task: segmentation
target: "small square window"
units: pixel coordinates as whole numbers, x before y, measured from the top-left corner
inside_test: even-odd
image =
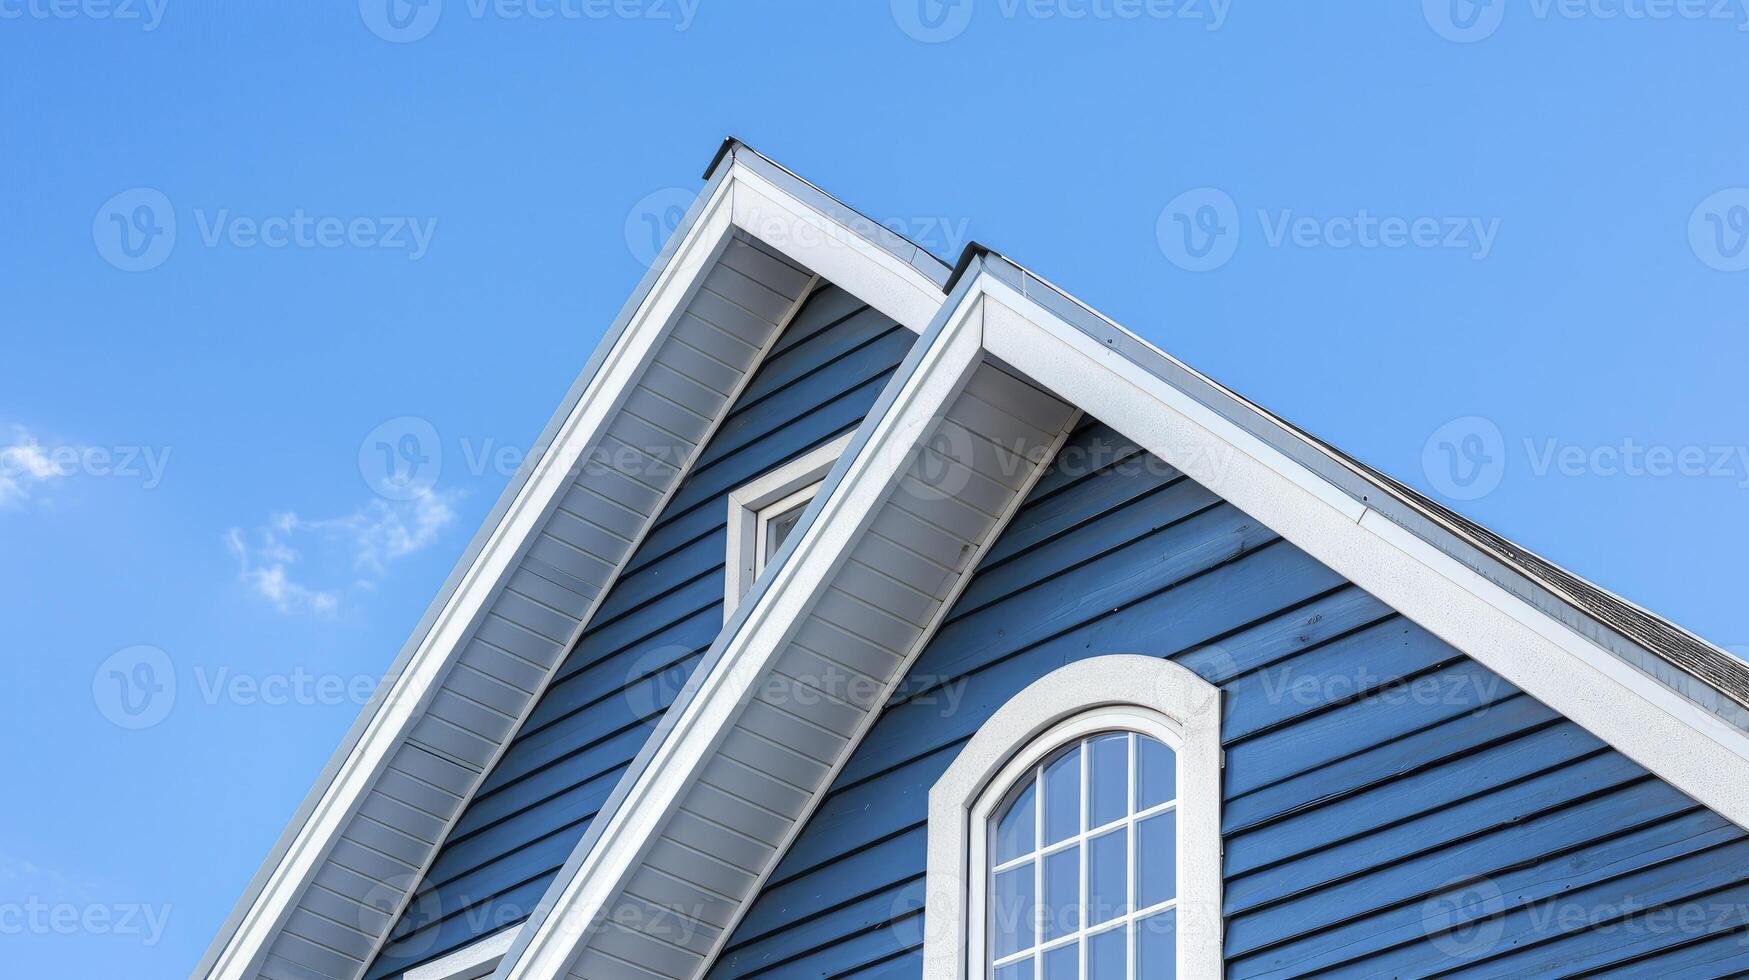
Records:
[[[849,443],[851,434],[845,434],[773,469],[730,493],[728,500],[728,522],[724,604],[724,619],[728,619],[755,581],[799,526],[806,509],[820,490],[829,471]]]

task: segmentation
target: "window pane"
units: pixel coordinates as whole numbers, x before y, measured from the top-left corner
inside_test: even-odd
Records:
[[[1176,810],[1170,810],[1137,824],[1137,873],[1136,882],[1138,907],[1143,909],[1176,897]]]
[[[1176,761],[1174,751],[1150,737],[1138,735],[1138,769],[1137,804],[1138,810],[1144,810],[1176,798]]]
[[[1034,864],[1029,863],[995,876],[990,913],[990,930],[993,952],[997,958],[1034,946]]]
[[[1090,827],[1099,827],[1128,815],[1128,748],[1130,737],[1123,732],[1098,737],[1089,742],[1089,795]]]
[[[1120,828],[1093,839],[1089,844],[1088,865],[1089,880],[1087,918],[1090,927],[1120,916],[1129,910],[1127,890],[1128,848],[1128,828]]]
[[[1137,980],[1176,980],[1176,910],[1169,910],[1137,923]]]
[[[1078,745],[1044,767],[1044,804],[1043,843],[1048,845],[1071,837],[1080,830],[1080,754]]]
[[[1127,930],[1121,927],[1088,938],[1088,980],[1127,980]]]
[[[1044,920],[1043,941],[1048,941],[1072,934],[1080,929],[1079,889],[1080,852],[1078,847],[1070,847],[1045,858],[1043,871],[1044,883]]]
[[[995,971],[996,980],[1033,980],[1034,974],[1033,962],[1031,957],[1001,968]]]
[[[1044,980],[1080,980],[1079,969],[1079,944],[1072,943],[1047,952],[1044,956]]]
[[[997,826],[993,860],[998,865],[1031,852],[1035,849],[1036,826],[1034,813],[1036,781],[1029,778],[1025,788],[1011,803],[1008,809],[1001,817]]]
[[[767,557],[775,556],[788,536],[795,528],[806,508],[805,503],[767,521],[767,532],[768,538],[766,552]]]

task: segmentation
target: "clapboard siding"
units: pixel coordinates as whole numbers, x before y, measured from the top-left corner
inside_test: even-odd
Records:
[[[920,970],[927,793],[977,727],[1026,685],[1067,662],[1108,653],[1141,652],[1172,658],[1224,688],[1226,941],[1230,977],[1351,976],[1562,976],[1600,970],[1623,976],[1721,976],[1748,967],[1749,837],[1669,786],[1102,425],[1089,421],[1074,435],[996,544],[732,935],[710,976],[916,978]]]
[[[857,426],[908,349],[915,335],[832,286],[815,291],[778,339],[634,554],[514,738],[456,824],[368,976],[387,978],[527,917],[721,627],[728,491],[752,478]],[[712,316],[733,319],[733,310],[719,309]]]
[[[628,961],[651,975],[678,979],[698,976],[719,939],[766,874],[863,724],[880,708],[879,693],[900,679],[904,664],[959,581],[970,574],[981,548],[998,534],[1002,517],[1021,501],[1076,415],[1071,408],[993,363],[978,364],[927,433],[862,533],[827,576],[812,583],[817,596],[772,656],[771,683],[759,685],[732,720],[719,752],[683,791],[671,818],[651,828],[651,850],[628,874],[605,916],[610,924],[589,934],[567,970],[580,980],[629,975]]]

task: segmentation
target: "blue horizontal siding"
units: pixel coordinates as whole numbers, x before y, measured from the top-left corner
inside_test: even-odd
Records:
[[[807,300],[748,383],[544,692],[539,701],[458,821],[367,978],[389,978],[527,917],[722,626],[727,494],[739,485],[859,425],[915,336],[835,287],[824,287]]]
[[[1749,880],[1749,842],[1744,833],[1340,577],[1256,522],[1093,421],[1074,436],[1005,531],[741,921],[711,973],[712,978],[919,977],[928,791],[972,734],[1011,696],[1058,666],[1086,657],[1135,651],[1174,659],[1224,689],[1226,941],[1230,977],[1355,976],[1565,976],[1600,970],[1623,976],[1721,976],[1749,967],[1749,938],[1738,893]],[[1685,909],[1704,923],[1660,929],[1659,909]]]

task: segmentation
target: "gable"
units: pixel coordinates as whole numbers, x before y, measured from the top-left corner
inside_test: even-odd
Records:
[[[1749,841],[1743,831],[1341,577],[1244,513],[1100,423],[1086,422],[1071,438],[997,541],[726,943],[709,976],[728,979],[756,974],[903,977],[921,976],[927,793],[971,735],[1013,695],[1064,663],[1116,652],[1162,656],[1188,667],[1224,690],[1226,945],[1230,977],[1279,976],[1348,968],[1415,976],[1447,965],[1457,950],[1501,976],[1633,962],[1640,975],[1665,975],[1702,957],[1720,971],[1749,964],[1749,950],[1724,938],[1745,922],[1744,907],[1708,893],[1749,882]],[[1703,928],[1664,929],[1650,907],[1710,909]],[[1494,913],[1500,926],[1452,933],[1442,927]]]
[[[596,610],[595,618],[566,655],[538,702],[457,823],[366,977],[393,977],[528,917],[624,772],[723,625],[726,499],[734,487],[857,427],[916,336],[836,287],[822,286],[811,295],[778,337]]]

